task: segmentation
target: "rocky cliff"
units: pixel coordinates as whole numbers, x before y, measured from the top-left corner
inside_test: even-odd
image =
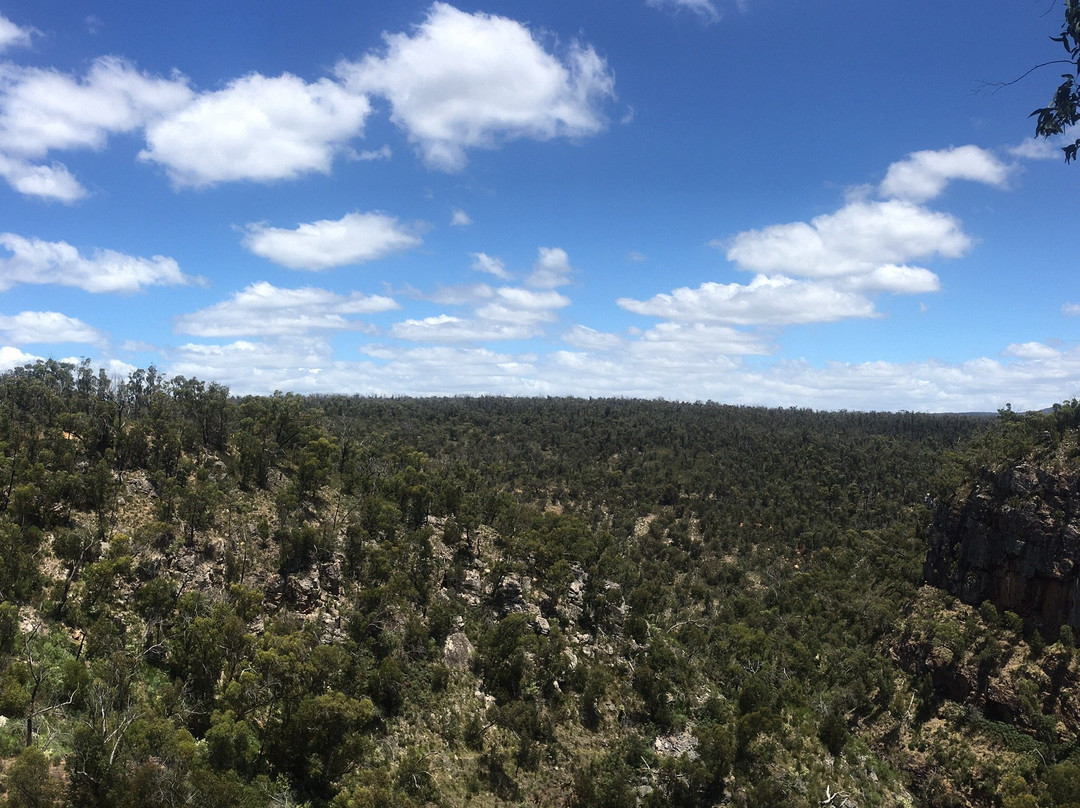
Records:
[[[1010,610],[1053,635],[1065,623],[1080,630],[1080,472],[1074,466],[1031,462],[1015,462],[999,470],[983,469],[973,485],[957,494],[951,502],[936,504],[935,518],[929,532],[924,574],[927,582],[953,593],[966,603],[975,604],[988,600],[1003,609]]]

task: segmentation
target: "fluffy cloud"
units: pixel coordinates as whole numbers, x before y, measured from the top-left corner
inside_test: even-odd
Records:
[[[65,242],[49,242],[34,238],[28,239],[12,233],[0,233],[0,247],[12,255],[5,257],[0,250],[0,292],[18,284],[52,284],[72,286],[94,293],[134,293],[149,286],[189,284],[199,280],[183,274],[174,259],[162,256],[147,258],[135,257],[111,250],[98,250],[88,257],[84,256],[73,246]]]
[[[86,191],[66,167],[61,164],[41,165],[0,154],[0,175],[16,192],[48,200],[69,203],[76,201],[86,196]]]
[[[378,93],[391,101],[392,119],[418,147],[428,165],[446,171],[458,171],[466,164],[465,149],[490,148],[505,140],[525,137],[538,139],[595,134],[606,125],[600,107],[603,101],[613,95],[614,78],[603,59],[589,46],[573,43],[564,60],[546,51],[523,24],[506,18],[482,13],[468,14],[445,3],[435,3],[422,23],[412,33],[385,34],[386,51],[381,55],[369,55],[359,62],[339,64],[338,73],[356,93]]]
[[[1061,313],[1065,316],[1073,317],[1080,316],[1080,304],[1076,303],[1066,303],[1061,306]]]
[[[656,8],[664,8],[669,7],[678,10],[690,10],[710,22],[720,20],[720,14],[711,0],[646,0],[646,5]]]
[[[13,346],[0,346],[0,372],[5,372],[21,366],[42,360],[44,358],[27,353]]]
[[[506,271],[504,262],[498,258],[489,256],[482,252],[480,253],[472,253],[473,262],[471,266],[473,270],[483,272],[504,280],[510,277],[508,272]]]
[[[940,195],[951,180],[961,179],[979,182],[1000,188],[1005,186],[1011,169],[989,151],[973,145],[967,145],[950,149],[918,151],[908,155],[904,160],[891,164],[879,189],[883,197],[903,199],[914,202],[924,202]]]
[[[973,243],[954,216],[927,208],[912,199],[927,199],[939,193],[951,179],[967,178],[1001,186],[1005,181],[1009,169],[989,153],[972,145],[948,150],[918,152],[891,166],[881,191],[911,198],[867,199],[872,190],[864,187],[835,212],[818,216],[808,222],[792,222],[741,232],[725,242],[714,241],[738,269],[756,273],[750,284],[706,282],[696,289],[684,287],[643,300],[620,298],[617,305],[629,311],[681,323],[720,323],[769,326],[825,322],[877,316],[874,299],[879,294],[926,294],[940,291],[940,278],[927,268],[908,263],[916,259],[963,256]]]
[[[125,60],[106,56],[95,61],[85,77],[80,80],[52,69],[25,68],[7,64],[0,67],[0,151],[29,158],[38,158],[55,149],[101,149],[110,134],[133,131],[154,119],[187,104],[193,95],[183,78],[164,79],[140,72]]]
[[[6,158],[7,169],[0,172],[18,191],[67,200],[78,197],[70,188],[54,193],[42,192],[40,175],[49,168],[27,164],[55,150],[101,149],[111,134],[145,129],[146,145],[139,157],[163,165],[175,185],[200,187],[231,180],[278,180],[312,172],[329,172],[334,155],[346,150],[347,142],[360,134],[371,107],[368,99],[327,78],[311,83],[286,73],[276,78],[253,74],[231,81],[224,89],[196,95],[182,76],[163,78],[145,74],[120,58],[106,57],[96,60],[82,79],[50,69],[23,68],[8,64],[0,67],[0,154]],[[63,167],[52,166],[53,174],[70,184],[74,181]],[[388,158],[390,150],[359,154],[360,159]]]
[[[810,223],[800,222],[770,226],[737,234],[727,252],[727,258],[744,270],[819,278],[866,275],[883,266],[901,264],[913,259],[931,256],[958,257],[969,249],[972,242],[953,216],[900,200],[882,201],[854,201],[834,213],[815,217]]]
[[[571,300],[558,292],[547,290],[543,291],[531,290],[514,287],[503,287],[495,290],[493,299],[489,302],[477,309],[477,314],[482,318],[495,321],[516,323],[527,322],[548,322],[555,319],[555,311],[571,304]]]
[[[924,268],[890,264],[877,267],[868,274],[854,276],[846,281],[849,288],[870,292],[889,292],[895,294],[920,294],[940,291],[940,280],[936,274]]]
[[[14,343],[25,344],[87,343],[100,345],[106,342],[105,334],[82,321],[56,312],[25,311],[13,316],[0,316],[0,339],[7,339]]]
[[[139,158],[162,166],[176,187],[204,187],[227,181],[276,181],[315,172],[329,173],[336,155],[361,160],[388,159],[390,148],[356,151],[349,142],[361,135],[371,110],[370,94],[379,94],[389,99],[393,119],[419,148],[428,164],[447,171],[462,168],[467,148],[492,148],[502,141],[525,137],[538,139],[595,134],[607,125],[600,106],[613,95],[614,76],[592,48],[575,42],[561,57],[548,52],[524,25],[504,17],[467,13],[437,2],[413,33],[385,34],[386,48],[357,62],[341,62],[336,77],[309,82],[288,73],[273,77],[253,73],[233,80],[220,90],[197,93],[179,73],[166,78],[150,75],[117,57],[98,58],[83,77],[49,69],[0,64],[0,177],[21,193],[70,203],[87,193],[63,164],[39,162],[53,150],[102,149],[111,134],[143,130],[146,142]],[[30,33],[0,15],[0,49],[28,42]],[[457,210],[454,224],[463,226],[468,218]]]
[[[52,69],[26,68],[8,64],[0,66],[0,175],[19,192],[69,202],[86,193],[63,165],[56,164],[49,166],[32,164],[53,150],[102,149],[110,134],[134,131],[151,121],[188,103],[193,96],[184,79],[177,77],[166,79],[142,73],[124,60],[108,57],[95,60],[84,78],[79,79]]]
[[[105,360],[103,363],[107,374],[110,378],[117,379],[124,379],[128,377],[138,369],[135,365],[114,358]]]
[[[272,336],[299,336],[318,330],[342,330],[363,328],[363,323],[348,318],[354,315],[383,312],[399,308],[398,304],[390,298],[376,295],[366,295],[356,292],[345,296],[317,288],[281,289],[262,281],[234,294],[231,298],[199,311],[177,318],[174,330],[180,333],[203,337]]]
[[[526,280],[527,284],[532,287],[549,289],[568,284],[573,270],[566,251],[560,248],[539,247],[538,258],[530,275]]]
[[[1055,359],[1061,355],[1060,351],[1050,346],[1040,342],[1015,343],[1009,345],[1001,352],[1004,356],[1030,360]]]
[[[248,250],[275,263],[294,269],[322,270],[334,267],[371,261],[395,252],[418,246],[421,242],[420,238],[399,223],[396,218],[380,213],[361,213],[353,212],[338,220],[324,220],[303,224],[294,229],[273,228],[263,224],[248,224],[243,244]]]
[[[451,225],[457,227],[466,227],[472,224],[472,220],[464,210],[458,209],[452,210]]]
[[[25,47],[30,45],[32,30],[20,27],[2,15],[0,15],[0,52],[12,47],[21,46]]]
[[[723,322],[741,325],[773,325],[830,322],[851,318],[875,317],[874,304],[861,294],[842,290],[827,282],[806,282],[780,276],[757,275],[748,285],[707,282],[696,289],[681,287],[668,294],[658,294],[645,302],[623,297],[616,302],[619,306],[634,313],[685,323],[702,322]]]
[[[139,157],[163,164],[176,185],[201,187],[225,181],[244,180],[266,181],[292,178],[310,172],[328,173],[334,156],[349,140],[360,134],[371,106],[366,96],[350,92],[326,78],[310,84],[288,73],[274,78],[254,74],[232,81],[225,89],[203,95],[182,109],[146,127],[147,146]]]

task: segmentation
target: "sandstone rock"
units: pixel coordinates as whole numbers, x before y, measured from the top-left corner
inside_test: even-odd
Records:
[[[658,736],[653,743],[653,748],[657,755],[664,757],[679,757],[684,755],[691,759],[695,759],[699,756],[696,751],[698,740],[691,732],[683,730],[683,732],[666,736]]]
[[[526,599],[531,589],[531,582],[529,578],[523,575],[507,574],[502,577],[494,589],[493,598],[496,610],[503,615],[518,612],[526,611]]]
[[[139,494],[154,497],[156,496],[156,491],[144,473],[137,473],[129,475],[125,480],[125,486],[128,492],[132,494]]]
[[[474,649],[472,644],[464,633],[457,632],[447,636],[444,645],[444,662],[447,667],[453,669],[464,669],[468,667],[469,661]]]

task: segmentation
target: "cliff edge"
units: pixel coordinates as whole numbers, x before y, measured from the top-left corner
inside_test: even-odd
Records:
[[[936,503],[934,520],[928,532],[928,550],[923,572],[927,582],[943,589],[974,605],[988,600],[1003,609],[1011,611],[1053,636],[1063,624],[1080,630],[1080,471],[1075,464],[1048,463],[1034,457],[995,469],[983,467],[974,483],[965,487],[948,503]]]

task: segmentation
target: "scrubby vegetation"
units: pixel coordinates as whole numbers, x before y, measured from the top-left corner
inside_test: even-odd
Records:
[[[1080,710],[1070,695],[1078,663],[1070,632],[1051,645],[1012,615],[962,606],[945,594],[921,587],[929,500],[963,484],[970,464],[1025,434],[1029,451],[1043,434],[1022,418],[773,410],[655,401],[551,399],[384,399],[282,395],[235,398],[219,385],[140,370],[119,381],[89,368],[44,361],[0,376],[0,752],[6,806],[362,806],[563,805],[567,806],[1066,805],[1077,802],[1075,743]]]

